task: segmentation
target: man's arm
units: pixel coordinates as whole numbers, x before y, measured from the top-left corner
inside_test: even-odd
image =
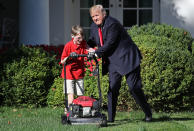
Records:
[[[107,34],[106,38],[103,38],[104,40],[106,39],[106,41],[104,41],[104,45],[98,49],[96,50],[96,54],[100,57],[106,53],[107,52],[114,50],[117,46],[119,42],[118,40],[119,38],[117,37],[120,37],[120,29],[121,29],[120,25],[115,23],[116,24],[112,24],[109,28],[108,26],[107,33]]]

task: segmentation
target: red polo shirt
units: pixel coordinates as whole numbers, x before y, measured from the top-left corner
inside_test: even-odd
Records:
[[[85,69],[84,61],[84,57],[80,57],[76,58],[71,58],[66,61],[67,62],[66,69],[66,79],[82,79],[84,76],[84,67]],[[67,43],[64,47],[61,57],[61,61],[62,60],[70,55],[71,52],[76,52],[78,54],[87,54],[88,52],[86,50],[86,41],[83,40],[80,45],[75,44],[73,43],[73,39]],[[64,65],[63,67],[63,71],[62,69],[61,77],[64,78]]]

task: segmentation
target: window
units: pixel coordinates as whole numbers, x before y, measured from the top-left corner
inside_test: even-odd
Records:
[[[138,26],[145,24],[149,23],[147,22],[152,22],[152,14],[153,10],[152,5],[152,0],[123,0],[123,26],[128,29],[129,28],[134,25],[140,25]]]
[[[125,29],[129,29],[131,26],[135,25],[139,25],[139,26],[153,21],[153,0],[80,0],[80,24],[84,29],[84,31],[86,39],[89,37],[89,31],[92,20],[89,13],[89,10],[92,5],[101,4],[102,4],[105,9],[106,9],[107,13],[116,18],[122,23],[125,28]]]

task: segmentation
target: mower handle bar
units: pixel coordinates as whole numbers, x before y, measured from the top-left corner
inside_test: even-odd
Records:
[[[88,57],[88,54],[77,54],[77,57]],[[95,56],[91,59],[94,59],[97,65],[98,63],[96,56],[94,55]],[[66,59],[73,58],[71,56],[67,56],[69,57]]]
[[[85,54],[77,54],[79,58],[80,57],[87,57],[89,55]]]

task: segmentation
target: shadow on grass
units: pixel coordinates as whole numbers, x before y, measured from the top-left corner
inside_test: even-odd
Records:
[[[171,118],[168,116],[164,116],[157,118],[153,118],[151,122],[146,122],[148,123],[158,122],[173,121],[183,121],[194,120],[194,118],[180,118],[182,117],[176,118]],[[116,126],[132,123],[141,122],[145,122],[144,120],[140,119],[124,119],[120,120],[115,120],[115,122],[113,123],[108,123],[108,126]]]
[[[194,120],[194,118],[181,118],[183,117],[172,118],[167,116],[163,116],[158,118],[156,119],[157,118],[153,118],[152,122],[156,122],[169,121],[183,121]]]
[[[127,124],[133,122],[133,120],[129,119],[123,119],[121,120],[115,120],[115,122],[113,123],[108,123],[108,126],[117,126]]]

